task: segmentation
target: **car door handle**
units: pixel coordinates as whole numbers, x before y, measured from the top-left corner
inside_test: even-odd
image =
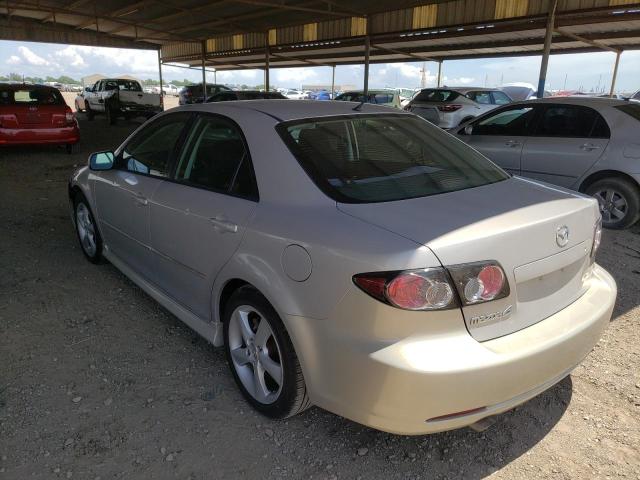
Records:
[[[582,150],[587,151],[591,151],[599,149],[600,147],[596,145],[590,143],[586,143],[580,146],[581,151]]]
[[[237,233],[238,229],[238,225],[234,223],[224,219],[220,217],[213,217],[209,219],[214,228],[218,231],[222,233],[228,232],[231,233]]]
[[[134,194],[134,198],[137,203],[138,206],[147,206],[148,204],[148,200],[145,196],[140,193],[136,193],[138,194]]]
[[[519,141],[515,140],[512,140],[505,142],[505,145],[513,148],[521,145],[521,143]]]

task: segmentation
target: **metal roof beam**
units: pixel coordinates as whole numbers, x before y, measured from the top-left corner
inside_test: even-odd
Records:
[[[352,13],[344,11],[329,10],[306,7],[298,5],[291,5],[283,3],[272,2],[263,0],[232,0],[232,2],[252,5],[261,6],[283,10],[287,10],[298,11],[321,14],[340,17],[353,17]]]
[[[421,61],[433,61],[437,62],[439,61],[432,58],[413,53],[382,46],[377,44],[373,44],[370,46],[374,49],[377,49],[389,52],[406,56],[410,58],[414,58]]]
[[[563,29],[554,28],[554,32],[555,32],[561,35],[581,42],[595,47],[604,50],[611,51],[618,54],[621,50],[601,43],[597,41],[586,38],[567,31]]]
[[[286,59],[298,61],[314,66],[322,66],[331,67],[334,65],[327,63],[306,59],[300,57],[275,53],[271,51],[269,56],[279,58],[286,60]]]
[[[90,0],[77,0],[66,7],[72,9],[81,6],[89,1]],[[53,12],[43,19],[42,18],[42,23],[45,23],[49,21],[55,21],[55,8],[51,11]]]

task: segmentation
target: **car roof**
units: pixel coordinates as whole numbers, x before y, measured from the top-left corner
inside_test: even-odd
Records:
[[[427,90],[435,90],[448,91],[452,91],[460,93],[465,94],[472,91],[500,91],[500,88],[475,87],[439,87],[435,88],[425,88],[420,91]]]
[[[548,104],[546,103],[564,104],[579,105],[595,107],[615,106],[628,104],[628,101],[614,98],[598,97],[585,96],[581,95],[575,95],[577,96],[554,97],[546,97],[542,99],[535,99],[522,101],[513,103],[523,103],[528,104],[535,103]]]
[[[258,112],[265,114],[280,121],[285,121],[337,115],[353,115],[369,113],[412,115],[389,107],[366,104],[361,105],[358,111],[354,111],[354,107],[359,106],[360,102],[334,101],[328,101],[322,102],[310,100],[270,99],[266,100],[248,100],[228,102],[219,102],[188,105],[177,108],[182,109],[216,112],[218,106],[224,104],[235,109],[245,110],[249,113]]]
[[[54,87],[49,85],[37,84],[15,83],[0,83],[0,88],[5,89],[15,90],[20,89],[50,89],[58,91],[58,89]]]
[[[368,93],[398,93],[393,89],[368,89]],[[352,94],[354,93],[361,94],[365,91],[363,90],[349,90],[342,93],[345,94]]]

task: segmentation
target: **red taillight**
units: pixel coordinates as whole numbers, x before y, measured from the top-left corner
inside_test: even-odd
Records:
[[[67,125],[71,125],[75,123],[75,118],[73,113],[69,107],[67,107],[65,111],[65,121]]]
[[[487,261],[448,267],[462,301],[465,305],[476,304],[498,299],[503,298],[509,295],[509,286],[504,271],[498,263],[493,261]]]
[[[439,111],[444,112],[454,112],[462,108],[463,106],[459,104],[447,104],[445,105],[441,105],[437,107]]]
[[[409,310],[435,310],[451,308],[458,305],[446,271],[441,268],[429,268],[425,269],[394,272],[372,273],[357,275],[353,278],[355,284],[368,294],[379,300],[399,308]]]

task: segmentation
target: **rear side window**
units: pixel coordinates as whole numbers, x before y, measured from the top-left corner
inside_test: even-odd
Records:
[[[457,92],[449,90],[426,89],[421,91],[414,97],[414,101],[421,102],[448,102],[453,101],[461,95]]]
[[[387,93],[376,93],[378,94],[373,94],[373,98],[371,99],[370,103],[379,104],[383,104],[392,103],[394,98],[393,94]]]
[[[17,89],[6,89],[0,90],[0,105],[65,105],[64,99],[58,90],[53,88],[21,88]]]
[[[591,108],[577,105],[554,105],[546,107],[539,122],[536,131],[536,136],[553,137],[584,138],[608,138],[610,135],[609,129],[605,121],[597,111]]]
[[[639,121],[640,121],[640,104],[634,104],[631,103],[623,105],[617,106],[615,108],[629,115]]]
[[[493,91],[492,94],[493,99],[493,103],[499,105],[505,105],[511,103],[511,100],[505,93],[497,91]]]
[[[454,141],[438,128],[421,119],[407,115],[359,115],[355,116],[341,116],[282,123],[276,129],[307,173],[320,189],[336,201],[347,203],[365,203],[391,201],[427,196],[485,185],[509,178],[507,174],[462,142]]]
[[[198,119],[190,134],[177,166],[174,179],[196,186],[224,193],[229,193],[257,200],[257,190],[249,156],[244,141],[238,128],[229,121],[217,116],[203,116]]]

